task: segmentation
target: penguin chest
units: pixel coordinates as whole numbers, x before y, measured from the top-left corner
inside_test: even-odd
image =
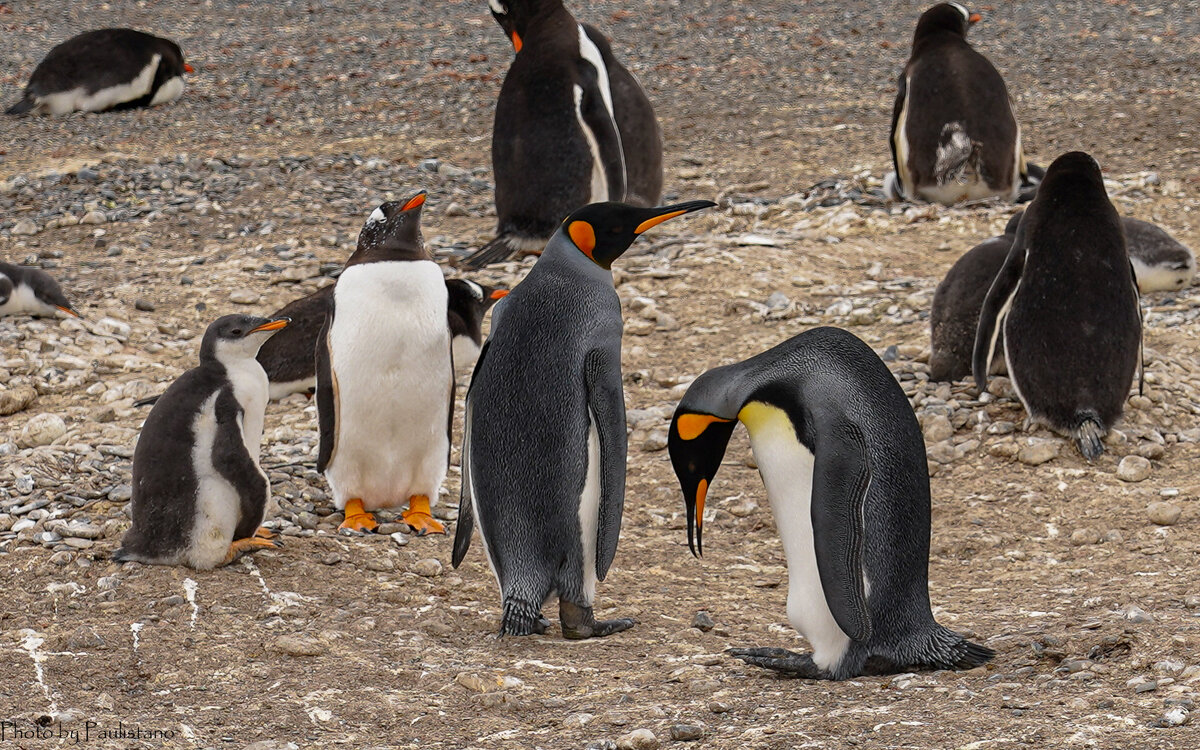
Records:
[[[241,432],[247,451],[257,465],[262,438],[269,384],[266,374],[261,365],[254,358],[244,358],[234,363],[226,363],[226,372],[233,389],[234,396],[242,410]]]
[[[215,407],[221,391],[216,391],[204,401],[192,424],[193,447],[191,456],[192,470],[196,480],[195,512],[186,556],[190,565],[204,569],[211,568],[223,558],[240,519],[240,491],[215,465],[214,453],[219,437],[219,422]],[[257,447],[251,455],[257,464]]]
[[[751,444],[764,484],[788,565],[789,589],[787,610],[790,623],[813,645],[815,663],[826,670],[837,664],[850,642],[835,620],[826,600],[820,576],[813,535],[812,504],[822,499],[812,497],[815,456],[799,441],[790,417],[780,408],[760,402],[751,402],[740,411],[739,418],[748,429]]]
[[[54,314],[56,308],[38,299],[32,288],[26,284],[16,284],[13,289],[7,301],[0,305],[0,315],[9,315],[26,314],[50,316]]]

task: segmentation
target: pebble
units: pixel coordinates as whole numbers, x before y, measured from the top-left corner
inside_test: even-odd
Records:
[[[953,437],[955,431],[952,422],[947,416],[936,414],[930,416],[926,419],[923,432],[927,443],[932,444],[940,443]]]
[[[1035,466],[1048,462],[1059,455],[1060,447],[1059,440],[1031,438],[1025,444],[1021,446],[1017,454],[1017,460],[1026,465]]]
[[[261,297],[259,293],[253,290],[244,288],[242,289],[237,289],[231,292],[229,299],[236,304],[250,305],[258,303]]]
[[[293,635],[286,635],[278,638],[272,643],[272,649],[277,652],[292,656],[315,656],[325,653],[326,647],[322,642],[312,637]]]
[[[1124,619],[1130,622],[1140,624],[1150,623],[1154,622],[1154,617],[1139,607],[1131,605],[1124,610],[1123,615]]]
[[[418,561],[412,568],[413,572],[423,577],[436,577],[441,575],[443,570],[443,565],[439,560],[430,558]]]
[[[402,547],[408,545],[410,540],[408,534],[401,532],[396,532],[389,535],[393,542],[398,546]]]
[[[67,428],[63,419],[56,414],[42,413],[33,417],[23,427],[17,442],[20,447],[28,448],[48,445],[66,433]]]
[[[619,738],[616,743],[618,750],[655,750],[659,747],[660,743],[658,739],[652,731],[648,729],[637,729],[630,733]]]
[[[1140,456],[1132,455],[1128,455],[1121,459],[1116,472],[1118,478],[1127,482],[1139,482],[1148,478],[1150,474],[1151,465],[1149,460]]]
[[[1075,546],[1082,546],[1099,544],[1102,538],[1101,532],[1095,528],[1080,528],[1072,532],[1070,539],[1070,543]]]
[[[80,224],[95,225],[104,224],[108,221],[107,217],[103,212],[97,211],[88,211],[80,220]]]
[[[667,448],[668,442],[668,433],[664,430],[653,430],[642,443],[642,450],[649,452],[658,452]]]
[[[1191,718],[1191,713],[1185,708],[1181,706],[1175,706],[1166,711],[1162,717],[1154,725],[1163,728],[1169,728],[1183,726],[1189,723]]]
[[[33,388],[26,385],[0,390],[0,416],[7,416],[22,411],[31,405],[37,398],[37,391]]]
[[[710,632],[715,627],[715,623],[708,611],[700,610],[695,615],[692,622],[692,627],[704,632]]]
[[[1154,524],[1162,526],[1170,526],[1174,525],[1179,521],[1182,511],[1181,507],[1173,503],[1165,501],[1153,501],[1147,507],[1147,515],[1150,521]]]
[[[15,224],[10,231],[13,236],[29,236],[36,235],[40,230],[37,224],[33,221],[29,219],[22,219]]]
[[[370,558],[363,566],[368,570],[376,572],[390,572],[395,570],[395,562],[389,557]]]
[[[688,724],[675,724],[670,727],[670,735],[673,740],[678,741],[693,741],[701,739],[704,735],[704,729],[700,726]]]
[[[135,301],[134,305],[135,309],[140,311],[151,312],[155,311],[156,307],[153,303],[144,299],[140,298]]]

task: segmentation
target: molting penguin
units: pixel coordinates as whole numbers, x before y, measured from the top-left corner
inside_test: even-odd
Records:
[[[988,661],[995,653],[937,624],[931,612],[928,590],[930,493],[924,441],[909,402],[888,369],[867,345],[844,330],[826,327],[809,330],[746,361],[710,370],[695,380],[676,409],[669,434],[669,452],[685,498],[692,553],[701,553],[704,502],[738,420],[746,425],[787,560],[789,587],[787,610],[790,623],[813,645],[813,654],[799,654],[778,648],[733,649],[730,653],[752,664],[809,679],[838,679],[923,669],[968,669]]]
[[[899,79],[899,89],[894,106],[890,138],[894,171],[885,178],[884,192],[894,200],[921,200],[951,204],[965,200],[997,196],[1016,201],[1024,183],[1032,187],[1042,170],[1026,165],[1021,143],[1021,134],[1002,76],[990,62],[966,41],[968,27],[981,19],[958,3],[941,3],[924,12],[917,23],[909,59]]]
[[[82,317],[71,305],[63,293],[58,283],[48,274],[40,269],[0,262],[0,315],[30,314],[36,317],[51,317],[60,312],[76,317]]]
[[[336,283],[316,349],[318,414],[320,425],[318,470],[325,473],[337,508],[346,510],[342,530],[371,531],[378,527],[371,510],[409,504],[402,516],[417,534],[444,533],[444,527],[430,515],[447,470],[454,389],[450,334],[447,322],[447,289],[442,272],[423,245],[419,222],[426,194],[422,191],[405,203],[386,202],[372,212],[360,234],[358,246]]]
[[[178,99],[184,89],[182,74],[193,72],[192,67],[184,62],[180,47],[173,41],[131,29],[110,28],[84,32],[54,47],[36,67],[26,87],[23,98],[7,110],[7,114],[14,115],[29,112],[61,115],[76,111],[98,111],[153,106]]]
[[[287,320],[228,314],[209,326],[202,341],[199,366],[181,375],[159,399],[145,421],[133,457],[132,525],[112,559],[157,564],[182,564],[203,570],[223,565],[256,548],[280,546],[274,535],[260,528],[270,501],[269,482],[258,461],[267,397],[267,376],[253,356],[270,335],[287,325]]]
[[[451,564],[457,567],[469,548],[474,521],[478,522],[488,558],[500,584],[503,604],[500,634],[521,635],[544,632],[549,623],[540,615],[544,601],[557,592],[563,636],[573,639],[604,636],[632,627],[632,619],[595,620],[593,610],[596,582],[604,579],[615,555],[623,508],[627,442],[620,359],[622,324],[620,303],[612,283],[611,265],[643,231],[673,217],[714,205],[706,200],[656,208],[642,208],[616,203],[591,204],[570,214],[526,277],[494,310],[490,334],[481,353],[467,394],[459,519]]]
[[[496,238],[462,262],[466,267],[478,267],[507,259],[518,251],[539,253],[566,214],[590,202],[619,201],[639,206],[655,206],[660,198],[663,177],[661,135],[652,105],[636,79],[615,59],[608,41],[595,27],[577,22],[560,0],[488,0],[492,12],[517,52],[503,84],[496,107],[492,146],[498,228]]]
[[[1138,365],[1142,331],[1137,288],[1119,216],[1107,196],[1098,163],[1088,154],[1072,151],[1057,158],[1048,169],[1039,190],[1020,221],[1010,252],[987,293],[980,315],[972,362],[973,375],[981,393],[986,387],[988,364],[995,353],[1001,331],[1009,376],[1031,419],[1073,437],[1089,462],[1104,452],[1101,440],[1120,416]]]

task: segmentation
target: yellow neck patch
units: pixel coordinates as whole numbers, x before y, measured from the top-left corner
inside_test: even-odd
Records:
[[[693,440],[699,437],[712,423],[717,422],[727,423],[733,420],[702,414],[683,414],[678,419],[676,423],[678,433],[683,440]]]
[[[794,438],[795,431],[790,418],[784,410],[776,406],[758,401],[753,401],[748,403],[739,411],[738,418],[751,433],[761,434],[776,430],[784,430]]]

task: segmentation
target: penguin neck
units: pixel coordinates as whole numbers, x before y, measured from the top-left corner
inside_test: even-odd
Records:
[[[535,44],[541,39],[561,34],[567,34],[576,39],[578,22],[559,1],[551,7],[531,18],[522,39],[524,45]]]
[[[571,242],[561,235],[556,235],[547,245],[537,265],[542,265],[542,259],[546,260],[549,266],[568,269],[572,273],[593,281],[604,284],[611,288],[613,283],[611,270],[603,268],[587,257]]]

